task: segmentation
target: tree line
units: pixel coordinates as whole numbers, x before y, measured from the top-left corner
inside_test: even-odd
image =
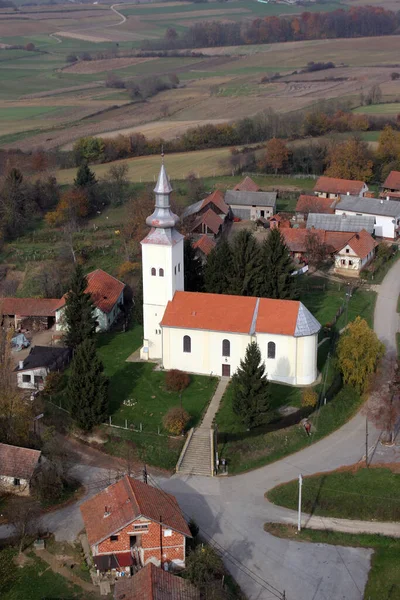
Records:
[[[145,40],[142,46],[143,50],[175,49],[274,43],[292,41],[311,40],[331,38],[344,38],[367,37],[390,35],[395,34],[399,24],[399,14],[381,7],[364,6],[366,7],[353,7],[348,10],[339,9],[331,12],[304,12],[300,15],[295,15],[279,17],[273,16],[262,18],[258,18],[250,22],[239,21],[232,23],[226,23],[214,21],[205,21],[195,24],[180,34],[173,28],[168,28],[163,39],[159,40]]]

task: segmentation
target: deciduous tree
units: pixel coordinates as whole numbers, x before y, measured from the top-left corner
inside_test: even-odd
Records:
[[[77,348],[72,363],[68,380],[67,391],[67,396],[69,408],[72,416],[80,427],[85,431],[90,431],[95,425],[99,424],[105,420],[108,414],[108,379],[103,373],[103,364],[97,356],[95,342],[91,339],[85,339]]]
[[[394,131],[390,125],[386,125],[382,132],[380,133],[378,143],[377,154],[380,159],[385,162],[389,162],[398,160],[400,155],[400,134],[398,131]]]
[[[258,295],[265,297],[279,299],[296,299],[298,296],[298,292],[296,280],[291,274],[293,271],[293,264],[288,249],[280,232],[279,229],[272,229],[263,244],[261,250],[262,277],[258,291]]]
[[[265,164],[270,167],[274,169],[275,174],[280,170],[281,170],[287,161],[289,156],[289,151],[287,147],[285,142],[281,139],[275,137],[267,142],[266,149]]]
[[[329,150],[327,158],[328,167],[325,174],[330,177],[354,180],[359,180],[367,182],[370,180],[373,174],[372,168],[373,164],[368,146],[364,141],[356,138],[352,138],[344,142],[333,145]]]
[[[306,247],[306,253],[307,259],[309,264],[318,268],[321,264],[325,262],[328,256],[328,251],[326,246],[318,234],[314,231],[308,230],[305,241]]]
[[[262,362],[260,350],[256,342],[251,342],[247,347],[244,360],[240,360],[240,366],[237,370],[232,379],[233,393],[233,399],[232,406],[233,410],[239,417],[244,425],[249,429],[266,422],[269,414],[270,404],[270,398],[269,383],[265,371],[265,364]]]
[[[395,436],[395,431],[400,415],[400,377],[399,362],[394,358],[386,355],[382,360],[373,383],[370,395],[365,407],[365,411],[368,419],[383,433],[382,437],[384,441],[390,444],[394,442]]]
[[[67,330],[66,335],[66,344],[71,348],[75,349],[85,340],[92,337],[95,333],[96,323],[94,313],[94,306],[90,294],[86,293],[87,281],[81,265],[77,264],[71,281],[69,293],[67,293],[64,317]]]
[[[341,337],[337,346],[337,354],[339,367],[343,375],[344,382],[355,388],[359,393],[363,393],[367,388],[371,377],[384,353],[384,346],[364,319],[357,317],[348,327],[346,331]]]

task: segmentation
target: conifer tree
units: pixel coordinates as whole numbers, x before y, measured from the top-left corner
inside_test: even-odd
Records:
[[[295,278],[291,276],[293,269],[293,264],[288,249],[280,232],[279,229],[272,229],[269,235],[263,244],[261,251],[262,279],[258,291],[259,296],[277,299],[296,299],[298,296],[297,284]]]
[[[243,230],[235,235],[232,245],[232,269],[230,275],[230,293],[242,296],[252,296],[256,295],[260,285],[261,269],[261,263],[260,248],[258,243],[251,232],[247,230]]]
[[[226,240],[221,240],[209,254],[204,272],[205,291],[209,293],[230,294],[230,277],[232,269],[232,255],[230,246]]]
[[[67,330],[66,337],[66,344],[73,349],[77,348],[83,341],[94,335],[96,326],[94,312],[94,308],[90,294],[86,293],[87,281],[81,265],[77,264],[70,285],[70,290],[67,295],[64,316]]]
[[[93,171],[91,170],[86,162],[82,162],[79,167],[77,173],[75,180],[74,178],[74,183],[75,187],[87,188],[96,184],[97,182],[96,177]]]
[[[240,366],[232,378],[233,394],[233,410],[239,417],[244,425],[249,429],[265,423],[267,420],[270,406],[269,402],[270,398],[269,383],[265,371],[265,365],[261,360],[261,352],[256,342],[251,342],[247,347],[244,360],[240,360]]]
[[[70,411],[72,416],[83,430],[89,431],[96,425],[104,421],[108,413],[108,378],[103,375],[103,365],[96,353],[96,348],[94,340],[86,339],[77,348],[72,362],[67,389],[67,397]]]
[[[190,238],[186,238],[184,242],[184,287],[185,291],[194,292],[198,292],[203,291],[204,283],[203,265],[201,260],[197,255]]]

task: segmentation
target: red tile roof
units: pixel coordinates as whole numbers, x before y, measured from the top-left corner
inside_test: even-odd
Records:
[[[41,452],[37,450],[14,446],[0,443],[0,476],[4,476],[23,479],[30,480],[36,467],[40,459]]]
[[[0,311],[5,315],[15,315],[23,317],[50,317],[55,315],[55,311],[60,301],[59,299],[33,298],[0,298]]]
[[[122,480],[108,487],[98,494],[85,502],[80,507],[90,545],[93,545],[110,536],[142,515],[148,519],[159,523],[161,518],[162,524],[190,538],[190,532],[175,497],[131,477],[125,476]],[[106,511],[109,516],[104,516]]]
[[[204,208],[208,205],[212,203],[219,209],[221,213],[226,214],[229,212],[229,206],[225,203],[224,198],[224,194],[219,190],[214,191],[214,192],[204,199],[199,210]]]
[[[298,199],[295,210],[296,212],[305,213],[310,213],[308,212],[316,213],[335,214],[334,206],[337,200],[330,198],[321,198],[315,195],[309,195],[301,194]]]
[[[85,291],[90,294],[94,305],[104,313],[109,313],[111,311],[118,300],[125,286],[122,282],[118,280],[101,269],[97,269],[87,275],[87,280],[88,284]],[[65,305],[66,299],[66,295],[64,295],[62,299],[58,301],[57,309],[61,308]]]
[[[209,236],[205,234],[198,239],[198,240],[193,243],[193,248],[200,250],[200,251],[207,256],[209,255],[211,251],[215,248],[216,244],[216,242]]]
[[[383,187],[386,188],[400,191],[400,172],[398,171],[391,171],[383,184]]]
[[[193,224],[191,231],[195,231],[199,226],[203,224],[215,234],[219,232],[220,227],[224,221],[219,215],[218,215],[210,208],[203,214],[198,217]]]
[[[255,331],[261,333],[272,333],[284,335],[294,335],[300,302],[294,301],[227,295],[176,291],[173,299],[167,305],[161,325],[165,327],[174,327],[248,334]]]
[[[370,234],[366,230],[362,229],[359,233],[355,233],[348,242],[343,246],[349,245],[350,247],[357,256],[362,259],[366,258],[370,252],[372,252],[378,244]]]
[[[132,577],[119,578],[116,582],[115,586],[114,595],[114,600],[200,600],[200,592],[187,580],[167,572],[151,563],[149,563]]]
[[[307,237],[311,232],[317,235],[321,243],[327,245],[328,252],[333,253],[344,247],[354,235],[354,232],[335,232],[316,229],[301,229],[296,228],[292,229],[285,229],[281,231],[286,245],[291,252],[306,252],[307,242]]]
[[[243,181],[238,184],[233,188],[235,191],[256,192],[261,191],[261,189],[250,177],[246,176]]]
[[[358,195],[361,193],[365,183],[361,181],[355,180],[350,180],[334,178],[324,176],[318,177],[318,179],[313,189],[317,192],[340,194],[345,194]]]

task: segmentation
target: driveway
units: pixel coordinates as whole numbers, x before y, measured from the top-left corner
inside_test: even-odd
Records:
[[[187,477],[175,476],[168,478],[158,473],[149,476],[149,482],[175,494],[186,515],[196,519],[205,538],[211,538],[222,552],[227,566],[243,590],[249,600],[270,600],[281,598],[284,589],[288,600],[362,600],[370,566],[371,550],[295,542],[274,537],[262,531],[265,521],[283,521],[291,511],[275,506],[265,500],[264,493],[275,486],[298,477],[299,473],[306,475],[321,472],[356,463],[365,457],[365,416],[358,414],[333,434],[295,454],[265,467],[239,476],[224,478]],[[375,330],[390,352],[396,349],[395,335],[398,327],[397,300],[400,290],[400,261],[391,270],[380,287],[375,314]],[[78,503],[45,515],[43,525],[55,534],[57,540],[73,540],[83,526]],[[95,467],[96,458],[76,466],[76,473],[88,488],[84,499],[95,493],[109,482],[113,475],[113,466]],[[378,446],[373,458],[382,462],[399,458],[395,451]],[[369,428],[369,453],[373,455],[379,432]],[[0,526],[0,536],[6,537],[10,532]]]

